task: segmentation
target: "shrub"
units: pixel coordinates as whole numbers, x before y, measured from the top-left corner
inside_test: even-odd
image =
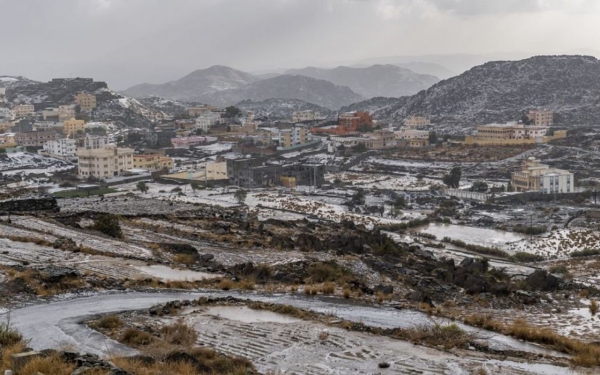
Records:
[[[228,279],[224,278],[223,280],[222,278],[218,285],[219,288],[226,291],[232,289],[235,285],[235,283],[230,279]]]
[[[121,334],[120,341],[129,345],[137,346],[141,346],[148,345],[153,342],[154,338],[151,334],[140,330],[135,328],[128,328]]]
[[[310,265],[307,270],[307,276],[310,281],[318,283],[336,281],[340,279],[348,273],[334,261],[330,261],[328,262],[318,262]]]
[[[123,326],[123,323],[119,317],[115,315],[109,315],[104,317],[98,321],[97,325],[99,328],[108,329],[115,329],[120,327]]]
[[[588,249],[590,248],[579,251],[574,251],[570,253],[570,256],[573,257],[584,257],[589,256],[600,255],[600,249]]]
[[[335,284],[334,284],[330,282],[325,282],[321,287],[321,292],[324,294],[333,294],[335,290]]]
[[[100,214],[96,219],[92,229],[96,230],[109,236],[115,238],[122,238],[123,236],[121,228],[119,222],[118,216],[111,214]]]
[[[538,235],[543,233],[546,232],[546,228],[542,226],[528,226],[519,224],[513,227],[513,231],[519,233],[530,235]]]
[[[403,333],[412,343],[424,343],[431,346],[436,346],[440,345],[447,349],[450,349],[454,347],[464,348],[470,342],[473,337],[455,324],[444,325],[436,324],[431,326],[422,326],[404,330]]]
[[[0,347],[12,346],[23,342],[23,336],[19,332],[15,330],[11,327],[10,323],[0,323]]]
[[[589,309],[592,316],[595,316],[597,313],[599,309],[599,305],[597,301],[598,300],[592,299],[590,303]]]
[[[525,252],[518,252],[516,253],[510,257],[512,261],[526,263],[537,262],[545,260],[546,259],[542,256]]]
[[[164,326],[160,330],[160,335],[163,340],[171,344],[176,345],[192,346],[195,344],[198,337],[198,334],[194,328],[189,326],[183,322],[179,321],[169,325]]]
[[[67,363],[58,356],[57,356],[43,357],[35,358],[25,365],[19,372],[20,375],[34,375],[38,374],[51,375],[62,375],[71,373],[76,369],[74,364]]]
[[[564,274],[568,273],[568,269],[567,268],[565,265],[556,265],[551,267],[547,270],[551,273],[560,274]]]

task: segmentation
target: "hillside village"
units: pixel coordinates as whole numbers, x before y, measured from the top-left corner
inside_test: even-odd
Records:
[[[600,137],[590,97],[579,107],[562,90],[548,102],[543,96],[522,98],[520,76],[508,79],[510,68],[495,75],[503,104],[480,103],[485,94],[457,94],[492,67],[501,70],[509,62],[491,62],[445,80],[397,66],[374,66],[388,84],[380,96],[363,82],[368,68],[298,69],[267,79],[218,65],[165,84],[141,84],[118,93],[94,78],[57,78],[41,83],[22,77],[0,76],[0,316],[10,316],[11,327],[0,325],[0,347],[5,354],[0,370],[29,375],[34,363],[60,363],[62,374],[186,374],[171,366],[191,366],[193,373],[212,374],[340,373],[593,374],[600,368],[598,313],[598,257],[600,253],[600,211],[597,200],[600,177]],[[558,69],[556,60],[571,60],[586,75],[600,66],[594,58],[550,56],[529,59],[528,64],[543,60],[544,69]],[[6,342],[2,331],[22,337]],[[600,88],[597,75],[589,90]],[[522,60],[511,65],[531,69]]]

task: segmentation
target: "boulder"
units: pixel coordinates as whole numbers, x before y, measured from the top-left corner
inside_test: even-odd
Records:
[[[382,284],[375,286],[374,291],[376,292],[380,292],[386,295],[388,295],[393,294],[394,290],[394,287],[391,285],[380,285]]]
[[[74,268],[59,266],[52,265],[38,269],[44,281],[51,283],[57,283],[61,281],[66,278],[75,277],[80,277],[80,272]]]
[[[544,270],[536,270],[525,279],[525,283],[528,289],[532,290],[549,291],[556,291],[559,287],[560,279]]]
[[[323,251],[323,246],[321,240],[314,235],[305,233],[300,233],[295,242],[298,247],[302,250],[313,251]]]

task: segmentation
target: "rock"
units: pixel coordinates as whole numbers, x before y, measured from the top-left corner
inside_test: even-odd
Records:
[[[525,283],[528,289],[532,290],[551,291],[556,291],[559,287],[560,279],[544,270],[536,270],[525,279]]]
[[[301,250],[314,251],[323,251],[323,246],[321,240],[314,235],[305,233],[300,233],[295,242],[296,246],[298,246]]]
[[[51,265],[38,269],[44,281],[51,283],[57,283],[61,281],[66,278],[74,277],[78,277],[81,275],[79,271],[73,268],[60,266]]]
[[[204,254],[200,255],[200,260],[203,262],[208,262],[214,259],[214,255],[209,253],[208,254]]]
[[[270,245],[273,247],[280,249],[293,249],[294,247],[294,241],[289,237],[274,235],[271,240]]]
[[[386,295],[388,295],[393,294],[394,290],[394,287],[390,285],[380,285],[382,284],[375,286],[374,291],[376,292],[380,292]]]
[[[35,359],[43,357],[41,353],[33,351],[29,352],[21,353],[11,355],[11,369],[17,374],[31,361]]]
[[[405,298],[408,300],[421,303],[426,303],[430,305],[432,307],[434,307],[433,300],[432,302],[431,298],[422,292],[417,290],[405,294]]]
[[[436,258],[432,251],[427,250],[423,250],[419,248],[420,249],[415,250],[414,253],[417,256],[424,259],[434,261],[432,260],[436,260]]]
[[[223,235],[227,233],[227,232],[224,228],[221,228],[217,229],[214,233],[218,235]]]

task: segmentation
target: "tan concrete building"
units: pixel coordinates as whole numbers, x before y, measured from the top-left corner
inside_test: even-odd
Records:
[[[427,126],[431,124],[429,119],[428,117],[420,116],[411,116],[411,117],[405,120],[405,126],[412,128],[416,128],[423,127]]]
[[[77,151],[78,161],[78,173],[80,178],[84,178],[93,177],[103,179],[121,175],[126,171],[134,168],[133,159],[134,150],[127,148],[118,148],[112,144],[99,149],[80,149]]]
[[[377,130],[367,135],[368,140],[365,144],[368,149],[373,150],[378,150],[387,149],[391,148],[396,147],[397,143],[396,138],[394,133],[387,130]]]
[[[552,168],[545,164],[541,164],[539,160],[531,157],[523,162],[521,171],[512,172],[511,177],[511,184],[517,192],[536,191],[547,193],[567,193],[574,192],[574,174],[568,171],[560,169]]]
[[[554,115],[553,111],[547,110],[530,110],[527,114],[528,119],[533,122],[534,125],[539,126],[553,126],[553,121]]]
[[[151,170],[158,170],[166,168],[170,171],[173,167],[173,159],[159,154],[153,154],[141,155],[133,155],[133,167],[136,168]]]
[[[58,139],[56,131],[37,131],[18,133],[15,136],[15,141],[18,146],[42,147],[46,142],[51,141]]]
[[[33,105],[29,104],[21,104],[23,105],[18,105],[13,108],[14,113],[16,117],[24,117],[35,114],[35,109]]]
[[[79,120],[72,118],[63,122],[63,131],[65,135],[70,135],[75,134],[79,131],[84,131],[85,120]]]
[[[216,162],[206,163],[206,180],[221,180],[228,179],[227,170],[227,161],[214,161]]]
[[[295,126],[289,129],[279,129],[279,143],[280,147],[285,148],[304,144],[310,141],[309,132],[305,127],[299,126]]]
[[[75,102],[80,106],[81,110],[86,111],[90,111],[96,109],[97,105],[96,97],[95,95],[82,92],[77,95],[75,99]]]

